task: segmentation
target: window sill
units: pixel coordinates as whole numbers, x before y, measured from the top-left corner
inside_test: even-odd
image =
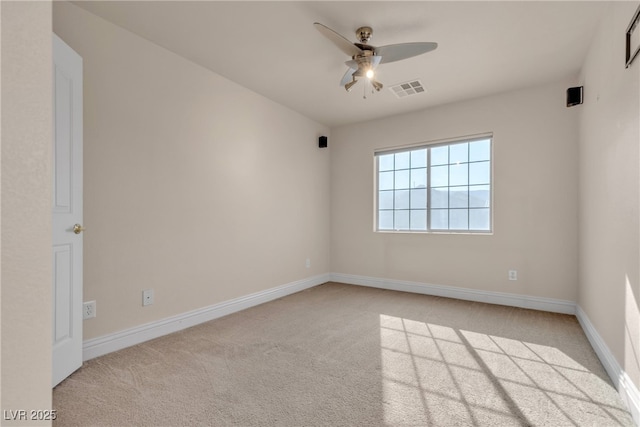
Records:
[[[491,236],[495,233],[492,231],[470,231],[466,230],[456,231],[451,230],[447,231],[416,231],[394,230],[374,230],[374,233],[387,234],[398,234],[421,235],[474,235],[487,236]]]

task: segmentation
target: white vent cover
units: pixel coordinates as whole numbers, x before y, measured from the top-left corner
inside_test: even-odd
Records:
[[[416,94],[425,92],[425,88],[424,88],[419,80],[411,81],[390,86],[390,90],[399,98],[403,98],[403,97]]]

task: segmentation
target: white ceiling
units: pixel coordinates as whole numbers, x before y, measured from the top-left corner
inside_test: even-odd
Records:
[[[361,1],[350,2],[272,1],[193,1],[82,1],[75,4],[248,88],[328,126],[335,126],[409,112],[437,105],[533,85],[566,77],[578,72],[607,2],[579,1],[492,2],[488,1],[401,2]],[[359,82],[349,94],[339,84],[349,58],[320,34],[313,26],[314,21],[324,24],[355,42],[355,29],[364,25],[373,26],[374,33],[370,43],[375,46],[415,41],[434,41],[440,45],[435,51],[403,61],[379,65],[376,77],[386,86],[382,91],[363,98],[363,82]],[[388,88],[392,85],[418,78],[426,88],[425,93],[398,99]]]

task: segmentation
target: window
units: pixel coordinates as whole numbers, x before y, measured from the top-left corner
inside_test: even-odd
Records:
[[[407,149],[376,152],[377,184],[377,231],[460,232],[475,232],[486,233],[491,232],[491,166],[492,140],[490,136],[485,137],[428,145]]]

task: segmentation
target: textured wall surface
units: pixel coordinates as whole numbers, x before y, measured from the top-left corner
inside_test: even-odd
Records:
[[[333,272],[526,295],[576,301],[577,297],[577,112],[565,106],[565,89],[575,81],[569,80],[444,106],[385,119],[332,129],[333,143],[331,156],[332,202],[332,225],[331,256]],[[492,235],[379,233],[373,231],[374,205],[374,150],[466,136],[493,132],[493,215],[494,231]],[[518,281],[508,281],[509,269],[518,270]]]
[[[85,258],[84,299],[97,302],[97,317],[84,322],[86,340],[328,272],[329,270],[329,149],[318,149],[318,136],[328,134],[327,128],[67,2],[58,2],[53,5],[54,31],[84,58],[84,128]],[[143,289],[155,290],[155,305],[141,307]],[[308,257],[312,267],[304,266]]]
[[[640,86],[640,58],[629,68],[624,68],[625,46],[620,30],[626,28],[637,6],[635,2],[614,2],[595,36],[581,75],[581,83],[585,88],[585,102],[581,107],[580,128],[580,285],[579,304],[587,314],[623,369],[636,385],[640,385],[640,256],[640,167]]]
[[[30,410],[51,410],[51,273],[51,212],[52,82],[51,4],[47,2],[0,2],[1,35],[1,85],[2,89],[1,110],[1,232],[0,236],[1,284],[1,364],[0,372],[1,408],[4,418],[12,418],[11,411],[25,410],[26,421],[17,421],[21,425],[39,424],[31,418]],[[2,425],[12,425],[12,421],[4,420]]]

